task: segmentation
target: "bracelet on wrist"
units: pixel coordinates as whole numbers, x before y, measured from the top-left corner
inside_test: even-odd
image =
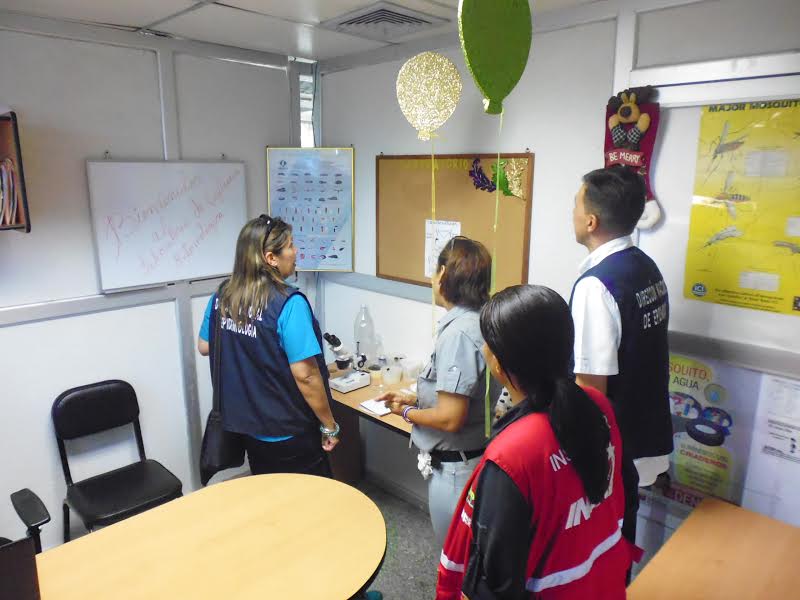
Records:
[[[325,425],[320,425],[320,432],[324,435],[328,437],[338,437],[340,433],[340,427],[338,423],[334,421],[334,429],[329,429],[323,426]]]
[[[417,406],[413,406],[409,405],[404,408],[402,412],[402,418],[407,422],[411,424],[413,424],[409,417],[408,418],[408,413],[412,410],[418,409],[417,408]]]

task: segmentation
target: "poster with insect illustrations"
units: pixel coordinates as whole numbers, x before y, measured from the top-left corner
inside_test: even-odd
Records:
[[[354,183],[353,176],[354,154],[352,148],[267,148],[268,204],[269,215],[279,217],[292,226],[294,243],[297,248],[296,266],[298,271],[353,271],[354,225]]]
[[[800,99],[786,99],[705,106],[702,110],[683,295],[690,299],[800,316]]]

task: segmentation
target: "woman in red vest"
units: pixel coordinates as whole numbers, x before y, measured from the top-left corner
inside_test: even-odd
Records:
[[[436,598],[442,600],[519,598],[601,600],[624,599],[626,575],[636,551],[621,535],[624,501],[621,465],[622,448],[619,431],[608,399],[592,388],[581,389],[574,382],[571,371],[574,328],[567,303],[554,291],[542,286],[520,285],[499,292],[481,311],[481,330],[485,340],[484,353],[492,375],[508,388],[514,406],[496,424],[491,442],[463,492],[449,529],[440,560]]]

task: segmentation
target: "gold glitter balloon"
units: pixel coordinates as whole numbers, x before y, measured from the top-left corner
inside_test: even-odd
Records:
[[[462,82],[458,69],[452,61],[441,54],[433,52],[424,52],[409,59],[400,70],[397,78],[396,87],[397,98],[402,112],[411,125],[417,130],[419,140],[429,140],[433,132],[444,124],[454,111],[459,101],[462,88]]]
[[[505,172],[509,187],[509,189],[513,195],[525,201],[525,189],[524,182],[525,174],[528,164],[528,159],[521,159],[515,158],[513,159],[508,159],[505,168]]]

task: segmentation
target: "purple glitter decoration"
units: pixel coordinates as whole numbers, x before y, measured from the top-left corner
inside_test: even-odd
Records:
[[[468,172],[473,181],[474,185],[476,189],[483,190],[489,192],[493,192],[496,190],[496,186],[494,182],[486,176],[481,166],[479,157],[473,160],[472,169]]]

